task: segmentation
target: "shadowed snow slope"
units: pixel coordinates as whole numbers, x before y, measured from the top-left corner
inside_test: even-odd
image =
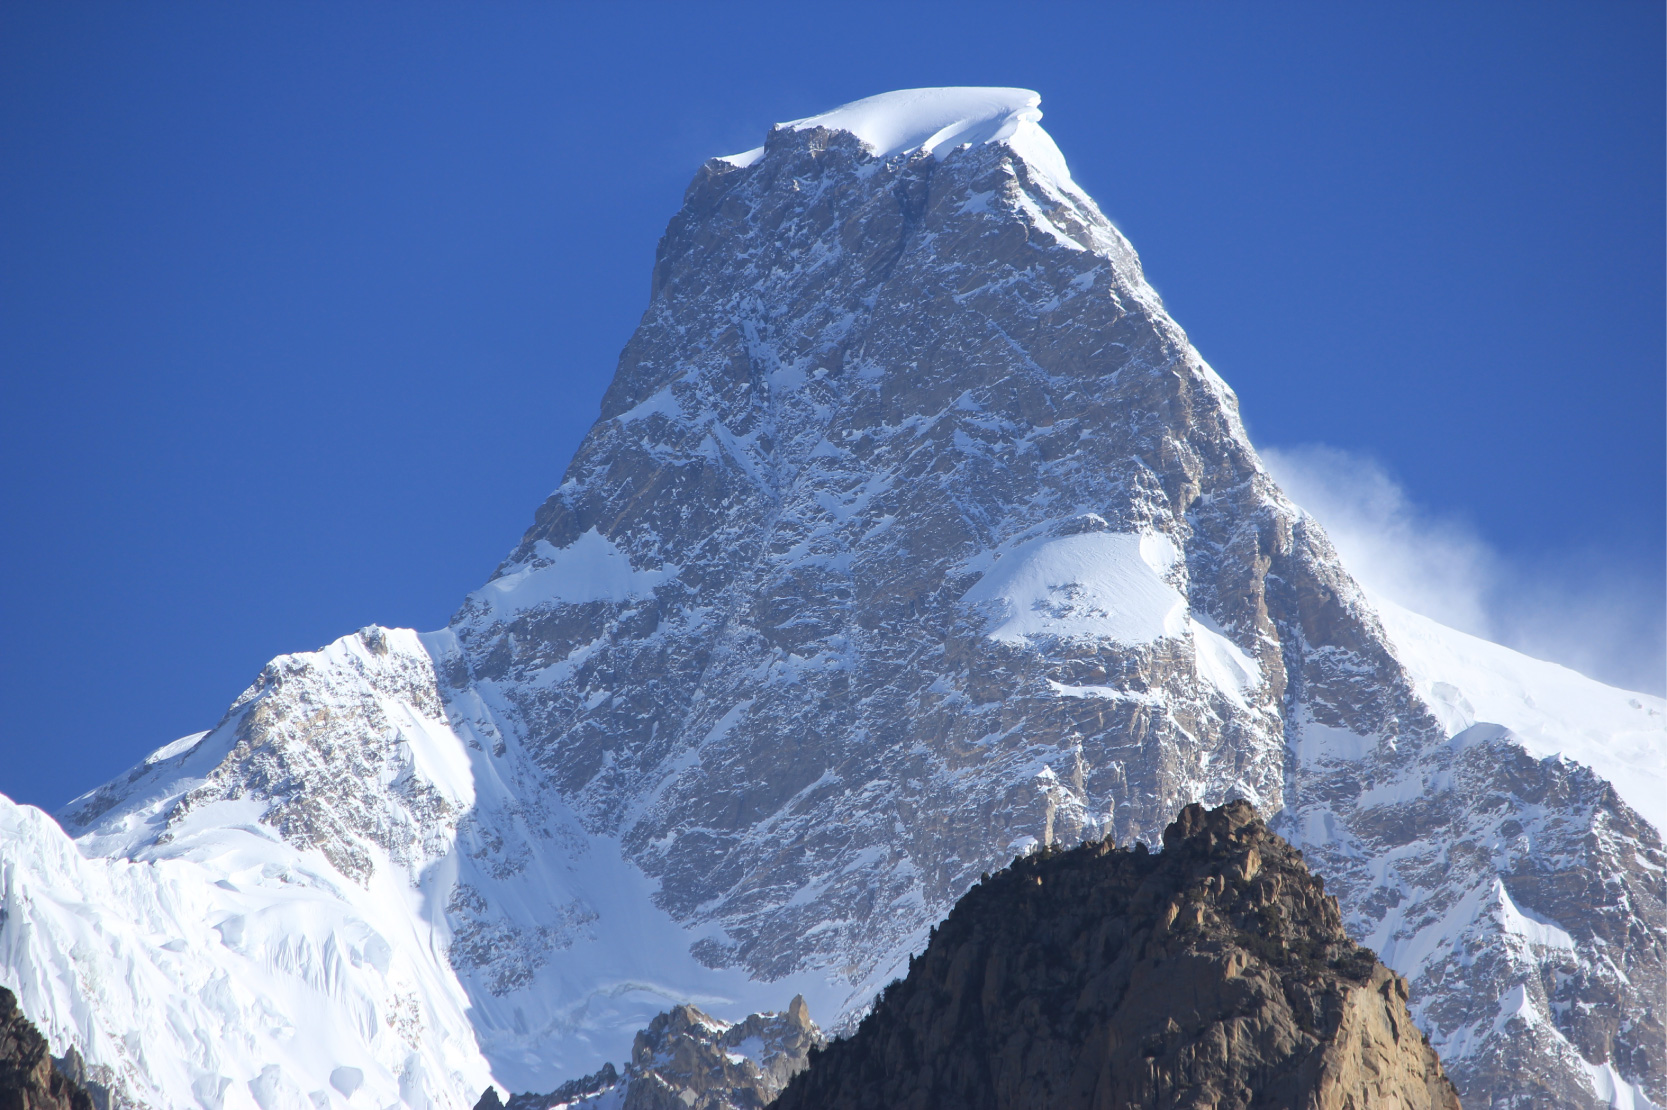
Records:
[[[647,307],[585,440],[518,546],[440,632],[365,629],[318,651],[275,659],[208,734],[177,742],[58,815],[74,844],[35,811],[9,807],[0,852],[0,977],[60,1053],[73,1044],[135,1099],[156,1107],[469,1106],[485,1085],[539,1091],[623,1057],[635,1032],[676,1001],[733,1021],[803,994],[818,1022],[847,1029],[977,878],[1034,844],[1156,838],[1184,804],[1246,798],[1268,814],[1338,897],[1346,927],[1411,981],[1410,1007],[1470,1105],[1511,1097],[1578,1107],[1667,1094],[1660,1005],[1667,931],[1660,832],[1600,776],[1661,775],[1659,702],[1623,696],[1386,610],[1382,621],[1317,526],[1284,498],[1248,443],[1233,395],[1164,311],[1129,244],[1070,179],[1027,91],[950,89],[893,93],[771,130],[759,152],[701,166],[659,248]]]

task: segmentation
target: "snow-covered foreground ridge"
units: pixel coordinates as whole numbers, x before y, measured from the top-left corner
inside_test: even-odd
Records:
[[[602,1035],[598,1050],[617,1059],[645,1013],[685,999],[745,1008],[779,989],[704,969],[686,955],[691,939],[649,902],[651,884],[620,859],[617,844],[588,837],[557,804],[539,813],[542,834],[557,848],[530,862],[537,888],[524,913],[543,932],[531,940],[491,921],[457,927],[459,903],[516,896],[473,867],[482,847],[468,833],[477,807],[528,806],[510,795],[472,727],[448,724],[435,684],[434,658],[444,658],[450,635],[372,628],[313,652],[276,659],[217,729],[169,744],[120,781],[71,804],[89,828],[78,845],[42,812],[0,799],[0,921],[0,967],[59,1052],[70,1043],[126,1081],[129,1097],[151,1106],[470,1106],[490,1077],[472,1025],[483,1017],[453,969],[480,960],[502,979],[536,971],[552,951],[572,950],[561,980],[571,996],[548,995],[532,1017],[547,1024],[578,1007],[573,1036]],[[290,781],[262,798],[224,787],[232,768]],[[512,1063],[497,1061],[500,1084],[535,1086]],[[336,810],[314,824],[319,794],[335,794]],[[497,1017],[509,1026],[525,1020],[519,1005]],[[508,819],[484,835],[519,832]],[[283,727],[304,706],[300,731]]]
[[[1659,780],[1667,765],[1661,700],[1614,690],[1366,599],[1317,527],[1280,493],[1245,437],[1234,396],[1165,313],[1129,244],[1074,183],[1024,89],[892,93],[773,129],[760,150],[702,166],[660,245],[650,303],[584,444],[521,542],[446,628],[428,635],[374,628],[272,663],[211,732],[169,746],[58,815],[74,842],[37,811],[7,806],[0,848],[0,976],[60,1052],[73,1043],[137,1102],[155,1106],[471,1106],[489,1075],[507,1090],[545,1090],[627,1053],[633,1033],[674,1000],[735,1019],[804,993],[817,1020],[834,1028],[856,1016],[977,876],[1041,840],[1154,838],[1183,803],[1252,799],[1326,878],[1352,931],[1412,981],[1414,1011],[1472,1105],[1510,1097],[1579,1106],[1667,1100],[1660,1005],[1667,937]]]

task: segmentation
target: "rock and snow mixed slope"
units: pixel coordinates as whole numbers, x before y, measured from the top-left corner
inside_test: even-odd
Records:
[[[1660,700],[1620,693],[1368,601],[1317,526],[1282,496],[1246,439],[1233,396],[1164,311],[1130,246],[1080,189],[1023,89],[893,93],[773,129],[762,148],[702,166],[659,247],[649,304],[587,438],[519,546],[439,633],[366,630],[318,652],[277,659],[211,733],[170,747],[59,815],[72,843],[38,813],[12,808],[0,859],[0,975],[60,1052],[71,1042],[150,1105],[468,1105],[489,1072],[507,1090],[544,1090],[622,1054],[637,1029],[675,1000],[733,1019],[803,993],[824,1024],[852,1021],[975,879],[1036,842],[1155,837],[1183,803],[1245,797],[1272,814],[1338,894],[1349,929],[1412,982],[1413,1009],[1471,1105],[1519,1095],[1573,1106],[1667,1098],[1661,1010],[1667,865],[1646,777],[1667,768]]]
[[[441,958],[448,929],[423,874],[452,850],[458,816],[475,801],[467,761],[448,733],[429,662],[413,632],[352,636],[318,653],[274,660],[218,728],[161,749],[128,776],[77,802],[81,829],[102,816],[78,845],[41,812],[0,801],[0,966],[28,1012],[60,1053],[71,1042],[133,1102],[151,1106],[311,1106],[345,1099],[351,1104],[452,1105],[451,1087],[483,1087],[489,1073],[469,1035],[468,998]]]
[[[635,1036],[629,1060],[621,1070],[607,1064],[599,1072],[568,1082],[552,1093],[516,1093],[508,1102],[505,1110],[758,1110],[774,1101],[792,1077],[806,1068],[810,1053],[826,1044],[826,1039],[810,1017],[805,1001],[795,996],[785,1012],[754,1014],[736,1023],[717,1019],[688,1004],[679,1004],[659,1016]],[[497,1096],[495,1091],[485,1094],[475,1110],[485,1110]]]

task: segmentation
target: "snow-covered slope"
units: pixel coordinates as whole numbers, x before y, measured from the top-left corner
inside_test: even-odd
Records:
[[[0,799],[0,973],[58,1052],[72,1044],[131,1101],[148,1106],[262,1107],[453,1105],[453,1091],[483,1086],[489,1070],[471,1042],[467,995],[442,959],[449,930],[425,866],[449,838],[448,818],[469,804],[467,760],[419,686],[425,661],[415,634],[366,632],[310,655],[276,660],[220,728],[164,747],[122,781],[79,803],[89,822],[79,846],[40,811]],[[349,718],[337,757],[365,794],[381,794],[383,814],[369,836],[354,836],[338,825],[323,836],[297,836],[297,819],[323,799],[225,788],[230,765],[298,754],[283,729],[311,730],[330,712]],[[271,692],[283,684],[310,685],[306,697],[283,705]],[[273,721],[274,704],[290,714],[304,705],[307,718]]]
[[[1582,762],[1660,774],[1659,703],[1593,720],[1590,690],[1369,603],[1316,525],[1285,499],[1248,444],[1233,395],[1163,310],[1129,244],[1074,183],[1024,89],[892,93],[772,129],[762,149],[702,166],[659,247],[649,304],[585,442],[517,548],[438,633],[368,629],[317,652],[276,659],[211,732],[170,747],[59,815],[81,853],[24,810],[32,834],[0,844],[7,892],[0,975],[61,1052],[71,1042],[151,1105],[273,1106],[278,1087],[318,1105],[473,1105],[487,1071],[507,1090],[544,1090],[624,1055],[635,1031],[676,1000],[736,1019],[803,993],[824,1025],[849,1024],[971,883],[1031,844],[1101,835],[1152,840],[1185,802],[1250,798],[1299,843],[1338,896],[1351,929],[1413,980],[1414,1008],[1470,1101],[1520,1097],[1583,1106],[1665,1089],[1659,994],[1667,931],[1660,832]],[[161,875],[194,892],[160,917],[138,875]],[[259,997],[280,1000],[289,1026],[264,1025]],[[329,1081],[339,1066],[364,1073],[353,1096]],[[185,1015],[137,1031],[140,1013]],[[245,993],[222,1011],[220,982]]]
[[[128,776],[70,804],[63,820],[81,833],[78,848],[45,814],[6,803],[8,852],[0,855],[8,918],[31,926],[0,931],[0,967],[55,1045],[77,1042],[92,1061],[150,1081],[128,1094],[159,1108],[204,1099],[227,1108],[302,1105],[471,1105],[490,1077],[517,1091],[613,1055],[658,1011],[680,1000],[755,1011],[788,987],[701,965],[689,952],[698,939],[652,905],[653,883],[623,860],[617,842],[590,834],[501,748],[495,758],[482,740],[496,736],[489,709],[462,700],[446,707],[436,684],[435,661],[456,660],[452,635],[369,628],[320,650],[275,660],[216,729],[163,747]],[[829,1012],[845,999],[810,977],[803,984]],[[591,585],[607,589],[606,563]]]
[[[75,1043],[103,1076],[119,1079],[130,1099],[154,1106],[305,1107],[335,1102],[347,1105],[448,1105],[447,1090],[481,1086],[489,1073],[468,1038],[467,998],[441,963],[427,957],[438,945],[412,886],[390,875],[364,889],[346,883],[320,854],[296,852],[259,823],[259,807],[232,803],[206,809],[181,838],[187,851],[173,858],[139,861],[84,857],[49,816],[0,798],[0,909],[8,926],[0,934],[5,979],[58,1050]]]
[[[1480,721],[1505,725],[1527,752],[1537,757],[1561,756],[1591,768],[1657,830],[1667,829],[1667,700],[1610,687],[1560,665],[1542,661],[1442,625],[1381,598],[1372,599],[1401,660],[1422,697],[1450,733],[1456,734]]]

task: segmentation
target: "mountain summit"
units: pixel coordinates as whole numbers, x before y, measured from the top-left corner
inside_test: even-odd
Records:
[[[1315,522],[1284,498],[1247,440],[1233,395],[1165,312],[1130,245],[1074,181],[1025,90],[946,89],[887,94],[772,129],[760,149],[701,166],[656,253],[649,305],[567,474],[508,558],[437,633],[367,628],[316,652],[275,659],[211,731],[173,743],[58,816],[0,804],[0,975],[59,1052],[72,1043],[100,1073],[150,1105],[468,1105],[486,1085],[538,1091],[622,1056],[635,1031],[674,1002],[734,1020],[803,994],[821,1024],[849,1029],[977,878],[1034,846],[1157,840],[1185,804],[1252,801],[1330,883],[1347,929],[1410,981],[1410,1008],[1470,1105],[1518,1098],[1580,1107],[1667,1096],[1661,1008],[1667,865],[1649,792],[1556,754],[1626,748],[1634,765],[1664,769],[1663,702],[1571,676],[1532,689],[1532,731],[1509,683],[1543,665],[1370,605]]]

